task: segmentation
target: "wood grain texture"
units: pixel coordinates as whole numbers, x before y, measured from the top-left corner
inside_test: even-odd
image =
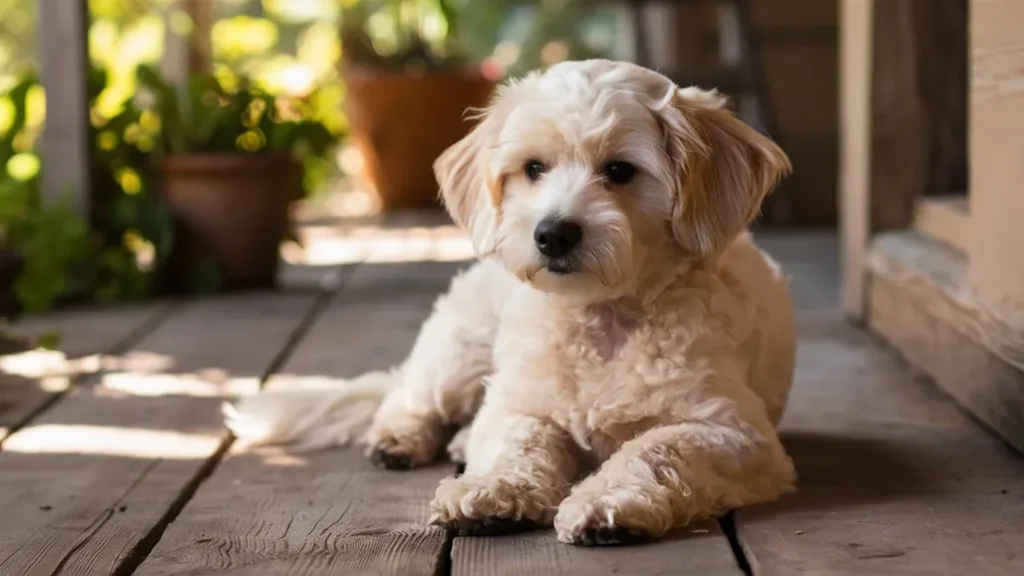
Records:
[[[447,465],[411,472],[392,472],[374,469],[358,448],[295,455],[273,450],[235,448],[195,495],[136,574],[149,576],[187,574],[227,575],[316,574],[359,575],[365,574],[432,575],[439,571],[446,548],[445,531],[427,525],[427,506],[440,479],[454,470]],[[375,265],[363,263],[267,386],[280,387],[294,385],[296,377],[346,378],[403,360],[438,294],[446,288],[455,266],[434,264]]]
[[[547,530],[500,537],[455,538],[452,551],[452,575],[457,576],[509,576],[527,574],[534,576],[588,576],[596,574],[619,574],[631,576],[695,576],[736,575],[740,573],[727,541],[714,522],[702,522],[678,531],[664,540],[644,545],[622,547],[584,548],[559,543],[553,531]]]
[[[167,304],[99,310],[83,310],[61,311],[23,319],[13,326],[13,331],[20,336],[34,339],[49,333],[56,334],[61,338],[57,347],[63,358],[58,359],[42,372],[30,375],[11,373],[0,369],[0,443],[4,440],[12,430],[16,430],[68,388],[83,370],[97,369],[99,363],[86,361],[84,357],[117,353],[129,346],[132,340],[154,324],[165,311]],[[37,356],[38,351],[28,353]]]
[[[182,306],[172,317],[132,348],[120,373],[109,373],[75,388],[35,422],[7,438],[0,461],[0,574],[33,575],[61,574],[89,576],[111,574],[127,568],[148,548],[209,466],[225,441],[219,406],[221,399],[238,387],[255,386],[314,305],[314,295],[251,294],[246,296],[199,301]]]
[[[803,314],[798,323],[800,341],[796,384],[783,426],[783,440],[798,466],[800,493],[774,504],[743,511],[739,524],[740,537],[757,575],[936,574],[1024,574],[1024,496],[1019,479],[1024,476],[1024,461],[965,417],[950,400],[922,381],[870,338],[847,324],[836,311]]]

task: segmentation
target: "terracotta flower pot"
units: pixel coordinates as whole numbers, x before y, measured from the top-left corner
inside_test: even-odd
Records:
[[[380,199],[382,209],[386,211],[409,209],[438,208],[438,187],[432,168],[433,162],[446,148],[466,135],[473,123],[464,117],[467,108],[487,106],[495,83],[474,72],[429,73],[420,75],[379,73],[358,69],[345,69],[344,74],[346,85],[346,105],[353,140],[363,156],[366,181]]]
[[[217,269],[222,288],[227,290],[269,288],[275,286],[279,260],[279,246],[286,234],[289,223],[289,205],[301,194],[300,167],[285,153],[252,155],[230,154],[169,156],[162,166],[162,192],[174,219],[175,237],[165,280],[166,287],[173,291],[188,290],[212,265]]]

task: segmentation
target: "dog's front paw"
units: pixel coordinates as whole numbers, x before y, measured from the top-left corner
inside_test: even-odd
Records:
[[[375,423],[366,434],[366,455],[377,466],[393,470],[405,470],[429,464],[436,460],[444,435],[442,426],[432,419],[407,418],[389,419],[386,424]]]
[[[563,543],[586,546],[620,545],[638,543],[664,534],[666,522],[670,522],[671,510],[659,510],[656,504],[627,490],[599,494],[573,493],[560,504],[554,522],[558,540]]]
[[[492,476],[464,476],[443,479],[430,506],[431,512],[430,522],[464,536],[509,533],[542,526],[549,526],[556,510],[555,490],[542,488],[525,481]]]

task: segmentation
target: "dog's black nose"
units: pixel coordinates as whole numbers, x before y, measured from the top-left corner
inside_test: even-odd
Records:
[[[543,255],[554,258],[567,256],[582,239],[583,231],[580,225],[570,220],[550,217],[542,220],[535,229],[534,237],[537,248]]]

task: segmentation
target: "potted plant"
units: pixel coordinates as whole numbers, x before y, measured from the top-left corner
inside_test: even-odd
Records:
[[[466,134],[471,126],[465,115],[467,109],[486,106],[494,87],[495,81],[468,65],[454,45],[458,20],[449,0],[436,0],[436,10],[427,13],[421,0],[367,0],[351,4],[341,11],[341,52],[340,73],[346,85],[346,108],[353,142],[362,154],[365,181],[376,194],[384,211],[438,207],[436,182],[431,165],[441,152]],[[424,33],[426,20],[444,32],[431,39]],[[382,26],[389,28],[386,34],[379,33]]]
[[[229,90],[212,74],[193,75],[185,88],[171,87],[153,67],[139,68],[140,91],[137,100],[139,106],[156,114],[160,122],[149,175],[171,214],[174,224],[174,238],[162,284],[172,291],[266,288],[274,286],[279,260],[279,243],[290,234],[289,205],[301,196],[304,158],[324,155],[337,138],[311,112],[302,99],[286,99],[263,92],[242,77],[237,86]]]

